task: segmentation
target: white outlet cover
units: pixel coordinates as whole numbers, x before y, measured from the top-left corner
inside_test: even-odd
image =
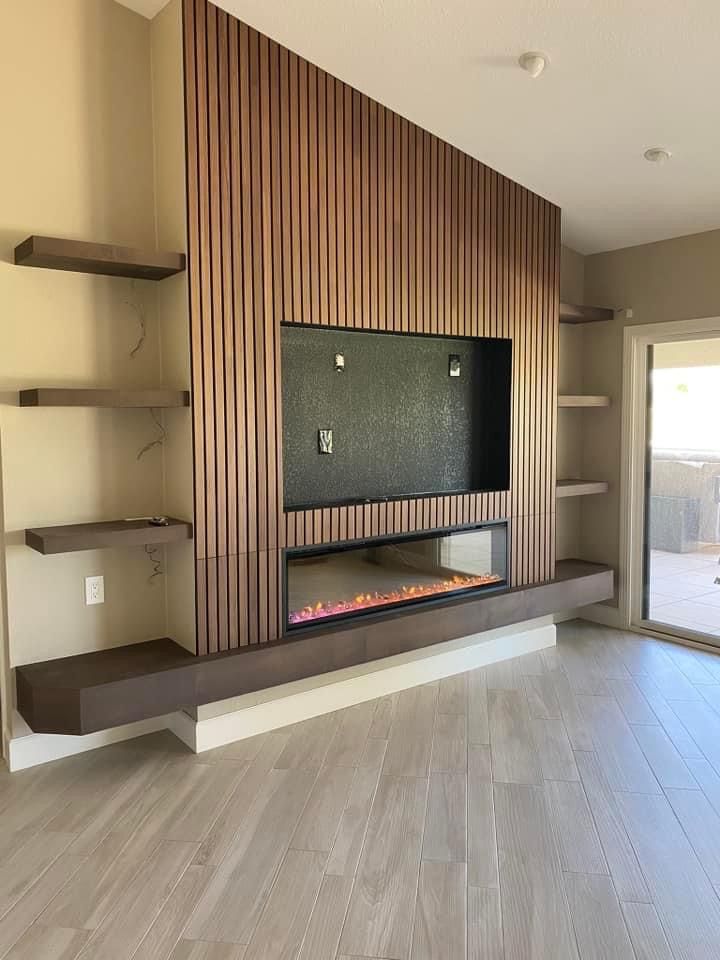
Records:
[[[85,599],[86,605],[103,604],[105,599],[104,592],[104,576],[85,577]]]

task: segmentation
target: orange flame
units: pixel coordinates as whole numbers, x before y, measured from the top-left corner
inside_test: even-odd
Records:
[[[431,584],[417,584],[384,593],[360,593],[350,600],[317,601],[298,610],[290,611],[288,620],[292,624],[306,623],[330,617],[345,615],[371,608],[386,606],[438,595],[495,584],[503,582],[502,577],[496,574],[470,575],[455,575],[450,579]]]

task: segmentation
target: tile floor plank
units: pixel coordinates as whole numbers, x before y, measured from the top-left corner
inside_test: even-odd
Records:
[[[0,958],[4,956],[29,928],[52,900],[73,877],[84,861],[67,852],[62,854],[42,873],[8,912],[0,920]]]
[[[625,680],[612,679],[606,681],[611,694],[617,701],[628,723],[655,724],[660,722],[635,681],[631,679]]]
[[[423,860],[436,861],[467,861],[467,827],[466,823],[467,803],[467,774],[452,774],[438,773],[429,775],[429,788],[422,854]]]
[[[634,952],[612,882],[608,877],[575,874],[565,874],[565,885],[574,926],[576,933],[581,960],[606,960],[611,957],[615,960],[636,960]]]
[[[665,793],[699,860],[713,884],[720,885],[720,818],[702,791],[683,789],[666,789]]]
[[[631,901],[649,901],[650,897],[644,877],[626,830],[615,796],[609,786],[595,753],[575,752],[576,761],[608,866],[620,899]]]
[[[468,743],[489,744],[489,726],[487,684],[486,674],[484,668],[468,672]]]
[[[680,755],[685,759],[702,759],[704,755],[692,738],[670,705],[661,694],[651,677],[636,676],[635,682],[654,712],[660,723]]]
[[[427,780],[411,778],[382,776],[371,812],[366,841],[360,862],[340,946],[340,954],[407,959],[410,950],[427,796]]]
[[[145,862],[133,881],[117,900],[114,908],[91,936],[81,954],[82,960],[131,960],[137,949],[196,852],[197,844],[174,841],[163,841]]]
[[[291,729],[291,734],[286,746],[275,763],[275,769],[297,769],[316,772],[322,765],[338,726],[339,722],[337,714],[325,714],[294,725]]]
[[[540,763],[543,779],[548,780],[579,780],[579,776],[571,747],[564,724],[562,720],[542,719],[536,719],[530,720],[530,726]]]
[[[190,920],[184,936],[192,940],[208,940],[245,944],[249,942],[314,783],[315,773],[303,769],[285,768],[269,771],[228,852],[216,871]],[[302,743],[306,743],[306,732],[302,731]]]
[[[322,768],[314,785],[307,804],[300,818],[291,841],[291,848],[330,853],[355,775],[355,769],[351,766],[327,766]]]
[[[86,931],[43,926],[35,923],[6,956],[5,960],[75,960],[86,941],[89,935]]]
[[[186,926],[195,904],[206,888],[212,875],[212,868],[192,864],[185,872],[151,925],[134,955],[132,960],[166,960],[171,954]]]
[[[526,699],[523,693],[515,690],[508,691],[488,689],[488,696],[491,752],[492,756],[493,776],[495,781],[535,784],[540,784],[542,777],[536,750],[532,735]]]
[[[565,673],[560,670],[555,670],[549,674],[560,710],[561,715],[573,750],[594,750],[594,743],[588,726],[582,714],[576,697],[571,688],[570,683]]]
[[[355,875],[365,839],[370,813],[380,777],[387,741],[369,741],[369,743],[382,744],[382,751],[376,755],[374,763],[363,764],[357,769],[345,808],[342,814],[338,831],[326,867],[326,874],[351,877]]]
[[[673,960],[673,955],[669,945],[655,908],[651,903],[628,902],[621,905],[628,930],[635,952],[637,960]]]
[[[632,724],[631,728],[650,766],[662,788],[697,789],[697,784],[685,762],[676,750],[668,736],[660,726],[642,725]]]
[[[468,891],[468,960],[504,960],[505,954],[504,949],[501,911],[499,890],[469,886]]]
[[[357,766],[360,761],[374,718],[376,705],[372,700],[349,707],[342,712],[337,730],[331,742],[324,761],[326,766]]]
[[[383,775],[394,776],[427,777],[429,769],[438,692],[438,683],[415,687],[401,692],[398,696],[397,705],[393,718],[383,770]]]
[[[355,877],[348,877],[325,875],[322,881],[318,897],[313,909],[298,960],[335,960]]]
[[[580,782],[557,781],[546,781],[545,790],[549,810],[556,836],[562,869],[566,872],[589,874],[608,875],[608,868],[583,787]]]
[[[491,770],[490,751],[488,746],[474,744],[469,746],[468,769],[468,821],[467,825],[468,841],[468,884],[475,886],[498,886],[497,848]]]
[[[554,686],[552,676],[546,675],[537,677],[524,677],[524,684],[525,693],[528,701],[530,716],[534,718],[552,720],[561,719],[561,713]]]
[[[431,755],[430,772],[465,773],[467,768],[467,738],[466,729],[467,723],[465,714],[448,714],[438,713],[436,716]]]
[[[68,848],[75,837],[71,834],[42,831],[31,838],[10,857],[0,864],[0,917],[4,916],[32,887],[36,881]]]
[[[244,960],[247,947],[220,943],[179,941],[169,960]]]
[[[467,715],[468,705],[468,674],[460,673],[443,679],[439,681],[438,702],[437,708],[438,713],[447,714]]]
[[[467,923],[466,916],[467,882],[465,863],[421,862],[411,956],[412,960],[466,960],[466,935]]]
[[[494,788],[505,954],[507,960],[527,960],[532,957],[553,960],[577,960],[577,953],[563,888],[563,878],[556,852],[555,842],[546,809],[542,787],[496,782]]]
[[[245,960],[296,960],[322,881],[325,858],[323,854],[313,851],[290,849],[286,856],[264,910],[261,916],[245,955]]]
[[[578,700],[584,716],[591,731],[598,759],[610,786],[613,790],[651,794],[660,792],[659,785],[614,698],[593,696],[578,696]]]
[[[678,960],[709,960],[720,938],[720,903],[707,876],[665,797],[624,793],[618,793],[617,802],[648,884],[651,895],[672,950]]]

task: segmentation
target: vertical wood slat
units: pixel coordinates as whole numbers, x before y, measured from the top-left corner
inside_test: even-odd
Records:
[[[282,548],[510,517],[511,582],[518,585],[551,577],[554,571],[559,261],[559,210],[332,77],[203,0],[184,0],[189,268],[198,654],[276,639],[282,632]],[[508,492],[436,497],[284,514],[282,503],[280,321],[442,335],[511,337],[513,346],[511,486]]]

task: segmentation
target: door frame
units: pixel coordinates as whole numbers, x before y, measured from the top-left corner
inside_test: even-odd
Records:
[[[624,327],[622,428],[620,563],[619,605],[624,627],[663,636],[665,626],[642,618],[646,497],[648,386],[648,347],[655,344],[720,337],[720,317],[701,318]],[[707,644],[708,636],[677,628],[666,636]]]

